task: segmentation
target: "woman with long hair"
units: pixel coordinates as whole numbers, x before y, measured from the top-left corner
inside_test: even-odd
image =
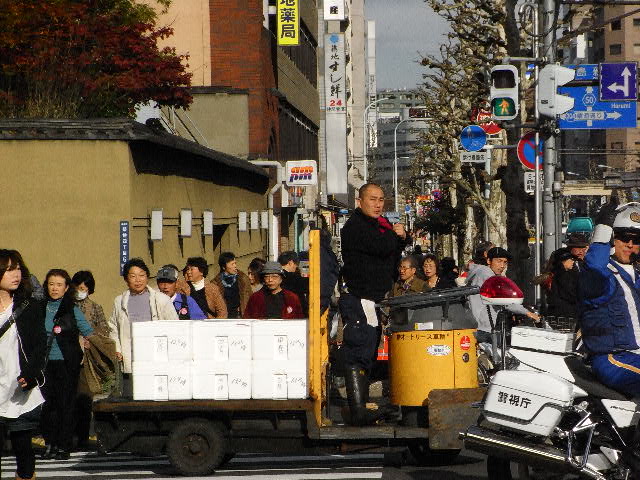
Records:
[[[51,336],[49,344],[48,361],[45,371],[46,381],[43,391],[46,401],[42,411],[41,426],[46,446],[42,459],[49,459],[54,457],[59,460],[64,460],[70,457],[74,424],[74,405],[83,352],[79,340],[79,336],[87,337],[94,332],[75,302],[75,290],[72,286],[69,274],[64,269],[52,269],[46,275],[44,286],[47,299],[46,306],[45,327]],[[91,345],[83,338],[85,348]]]
[[[47,338],[44,322],[45,314],[45,306],[44,301],[31,298],[32,290],[29,271],[16,250],[0,249],[0,431],[0,445],[3,444],[4,434],[9,433],[17,465],[16,480],[35,479],[35,457],[32,447],[31,438],[40,418],[41,406],[44,400],[39,388],[44,384],[43,370],[45,362]]]

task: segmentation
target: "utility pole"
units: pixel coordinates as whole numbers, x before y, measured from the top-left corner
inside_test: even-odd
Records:
[[[556,141],[556,133],[553,129],[551,134],[544,144],[543,189],[543,209],[542,213],[543,221],[543,258],[549,258],[551,254],[556,248],[556,233],[555,206],[553,188],[557,158]],[[555,21],[555,13],[556,9],[555,0],[540,0],[542,8],[542,31],[544,32],[543,45],[543,56],[546,57],[548,65],[556,62],[556,57],[555,32],[556,28]]]

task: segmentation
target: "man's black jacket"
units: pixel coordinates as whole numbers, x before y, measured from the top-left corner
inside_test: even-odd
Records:
[[[405,242],[392,230],[385,230],[384,233],[380,233],[378,219],[366,216],[359,207],[354,212],[341,230],[341,248],[344,265],[342,273],[348,289],[350,293],[358,297],[378,301],[382,300],[387,292],[392,288],[396,265],[399,260]]]

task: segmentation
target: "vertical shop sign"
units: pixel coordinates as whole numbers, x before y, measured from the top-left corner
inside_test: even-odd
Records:
[[[342,112],[346,113],[346,93],[345,64],[344,34],[327,34],[325,37],[325,86],[326,112]]]
[[[124,265],[128,262],[129,258],[129,237],[130,229],[128,221],[120,221],[119,235],[120,241],[120,253],[119,257],[120,267],[120,275],[122,275]]]
[[[299,45],[299,33],[300,29],[299,22],[299,0],[277,0],[277,42],[279,46],[295,46]]]

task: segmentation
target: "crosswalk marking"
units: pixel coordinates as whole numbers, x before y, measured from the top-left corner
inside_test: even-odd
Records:
[[[340,480],[371,479],[381,478],[383,454],[371,453],[302,455],[287,455],[277,456],[261,454],[246,453],[237,455],[224,466],[217,470],[214,476],[200,477],[190,477],[191,480],[236,480],[247,477],[251,480],[270,480],[274,478],[281,480]],[[98,455],[94,453],[78,452],[73,454],[69,460],[37,460],[36,469],[39,480],[77,477],[82,478],[137,480],[175,480],[175,477],[167,477],[172,468],[166,456],[141,457],[126,453],[117,453],[105,455]],[[16,465],[13,457],[2,458],[0,479],[13,479]],[[268,468],[259,468],[263,464]]]

